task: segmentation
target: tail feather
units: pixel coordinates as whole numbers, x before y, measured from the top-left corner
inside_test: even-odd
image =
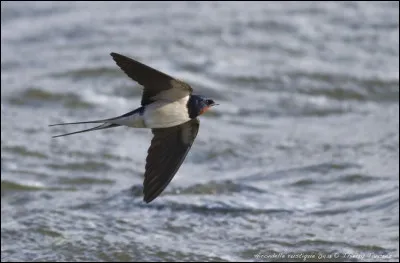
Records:
[[[99,120],[88,121],[78,122],[63,123],[53,124],[49,125],[49,127],[55,126],[66,125],[81,124],[102,123],[104,124],[102,124],[93,128],[79,131],[75,132],[69,133],[53,136],[53,138],[70,135],[80,133],[91,131],[104,129],[116,127],[121,126],[120,124],[114,123],[113,122],[122,118],[123,118],[136,114],[142,114],[144,110],[144,109],[143,105],[142,107],[136,109],[132,111],[117,117],[107,119]]]
[[[98,123],[102,123],[120,119],[121,118],[126,117],[139,113],[143,113],[144,109],[144,107],[141,107],[125,114],[121,115],[117,117],[105,119],[99,120],[87,121],[79,122],[63,123],[53,124],[49,125],[49,127],[56,126],[64,125],[77,124],[83,124]]]
[[[49,127],[56,126],[64,125],[77,124],[84,124],[99,123],[103,123],[107,121],[108,120],[96,120],[94,121],[87,121],[79,122],[63,123],[53,124],[49,125]]]
[[[92,131],[104,129],[116,127],[120,126],[119,124],[105,123],[102,124],[93,128],[83,130],[69,133],[53,136],[53,138],[59,137],[66,136],[74,134],[82,133]],[[66,124],[80,124],[81,122],[79,123],[63,123]],[[64,125],[62,124],[53,124],[55,125],[51,125],[49,126]],[[94,123],[92,122],[83,122],[86,123]]]

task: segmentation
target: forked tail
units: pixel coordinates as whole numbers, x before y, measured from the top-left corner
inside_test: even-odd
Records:
[[[56,126],[64,125],[77,124],[83,124],[98,123],[102,123],[106,122],[111,119],[105,119],[103,120],[88,121],[78,122],[63,123],[53,124],[49,125],[49,127]]]
[[[107,119],[90,121],[76,122],[65,123],[61,123],[49,125],[49,127],[56,126],[64,125],[81,124],[100,123],[104,123],[100,125],[93,128],[79,131],[70,133],[63,134],[55,136],[53,136],[53,138],[70,135],[80,133],[91,131],[104,129],[116,127],[121,126],[121,124],[111,123],[109,122],[114,122],[117,120],[130,116],[143,113],[144,109],[143,105],[142,107],[136,109],[132,111],[117,117]]]
[[[54,138],[59,137],[66,136],[74,134],[82,133],[92,131],[99,130],[116,127],[120,126],[119,124],[105,123],[102,124],[93,128],[82,130],[74,132],[64,134],[53,136],[52,137]],[[82,122],[77,122],[79,123],[66,123],[50,125],[48,126],[53,126],[71,124],[81,124]],[[84,123],[94,123],[92,122],[83,122]]]

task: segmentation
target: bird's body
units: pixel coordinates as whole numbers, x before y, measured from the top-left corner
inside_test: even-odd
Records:
[[[172,102],[166,101],[157,101],[152,103],[147,106],[145,112],[144,110],[143,119],[145,127],[152,128],[166,128],[171,127],[182,124],[190,120],[189,115],[187,110],[181,110],[186,107],[190,96],[187,96]]]
[[[134,128],[167,128],[182,124],[190,120],[187,110],[186,112],[181,109],[185,108],[188,101],[189,100],[189,96],[180,99],[176,101],[168,102],[170,101],[156,101],[144,107],[144,106],[138,108],[130,114],[124,117],[123,117],[109,121],[111,123]]]
[[[103,124],[90,129],[59,135],[53,137],[58,137],[91,131],[123,126],[134,128],[147,128],[152,130],[153,136],[146,160],[146,168],[144,183],[144,200],[148,203],[155,199],[162,192],[172,179],[183,162],[197,135],[199,127],[199,121],[197,117],[202,114],[212,106],[216,105],[213,100],[192,94],[192,88],[187,84],[168,75],[132,59],[116,53],[111,53],[111,55],[119,67],[131,78],[144,86],[142,97],[141,106],[132,111],[120,116],[113,118],[91,121],[55,124],[50,126],[75,124],[94,123],[101,123]]]

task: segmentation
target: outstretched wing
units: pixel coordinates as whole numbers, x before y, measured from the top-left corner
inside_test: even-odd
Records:
[[[183,162],[193,143],[197,135],[200,124],[198,119],[193,119],[178,126],[168,128],[152,129],[154,136],[151,142],[151,145],[148,150],[148,155],[146,159],[146,169],[144,177],[144,187],[143,191],[144,195],[144,201],[149,203],[160,195],[173,178]]]
[[[144,87],[141,104],[144,106],[153,102],[158,99],[174,101],[184,97],[192,93],[192,89],[189,85],[166,74],[132,59],[117,53],[112,52],[111,55],[118,66],[132,79],[140,84]]]

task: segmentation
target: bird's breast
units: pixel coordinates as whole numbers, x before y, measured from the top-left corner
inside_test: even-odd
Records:
[[[148,128],[165,128],[174,126],[179,125],[186,122],[190,120],[187,107],[189,96],[187,96],[180,99],[172,102],[168,101],[157,101],[150,104],[146,106],[143,116],[145,125]]]

